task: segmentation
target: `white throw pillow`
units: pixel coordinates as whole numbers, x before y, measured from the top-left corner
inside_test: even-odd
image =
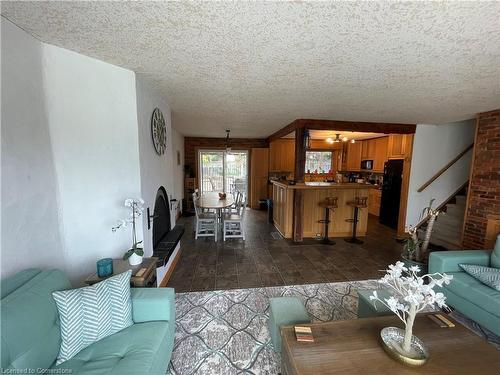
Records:
[[[132,308],[130,287],[131,270],[109,278],[94,285],[77,289],[53,292],[52,294],[58,309],[60,320],[62,341],[57,360],[58,365],[66,361],[88,346],[97,341],[132,325]]]

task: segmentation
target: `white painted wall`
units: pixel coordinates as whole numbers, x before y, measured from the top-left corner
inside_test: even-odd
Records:
[[[136,82],[138,135],[140,156],[140,163],[141,185],[142,196],[145,201],[145,207],[149,206],[152,215],[157,191],[160,186],[164,186],[171,199],[175,195],[173,194],[172,161],[172,150],[171,141],[172,137],[171,118],[171,111],[167,101],[155,90],[151,86],[143,77],[136,75]],[[167,148],[163,155],[158,155],[155,150],[152,140],[151,129],[151,116],[155,108],[159,108],[162,112],[166,123],[167,133]],[[146,256],[152,256],[152,227],[148,231],[147,224],[147,219],[144,215],[143,225],[144,241],[144,247]],[[170,222],[174,225],[173,216]]]
[[[123,205],[124,198],[141,196],[135,77],[133,72],[63,49],[39,42],[15,26],[2,19],[2,231],[1,274],[2,278],[28,267],[62,268],[76,286],[90,273],[95,271],[95,261],[104,257],[120,257],[131,245],[131,230],[112,232],[111,228],[119,218],[127,217],[129,213]]]
[[[140,196],[140,179],[135,84],[135,76],[133,72],[52,45],[44,45],[45,84],[52,144],[60,195],[60,215],[69,271],[73,279],[79,280],[95,270],[95,261],[103,257],[121,257],[131,244],[131,229],[121,230],[114,233],[110,230],[118,218],[128,218],[129,212],[122,203],[127,198]],[[139,239],[143,235],[139,225]]]
[[[436,199],[434,206],[440,205],[464,183],[469,179],[472,156],[472,149],[422,192],[418,194],[417,189],[474,141],[475,127],[475,120],[464,121],[440,125],[429,125],[421,124],[417,125],[414,141],[409,188],[409,193],[406,222],[406,226],[418,224],[422,209],[428,205],[431,198]]]
[[[65,258],[60,231],[58,213],[58,188],[52,151],[44,91],[42,57],[42,44],[0,16],[1,30],[1,202],[1,276],[5,277],[27,267],[50,267],[65,268]]]
[[[177,129],[172,128],[172,157],[173,175],[174,185],[173,183],[174,197],[181,202],[183,198],[184,190],[184,136],[176,130]],[[180,155],[180,164],[177,163],[177,151]]]

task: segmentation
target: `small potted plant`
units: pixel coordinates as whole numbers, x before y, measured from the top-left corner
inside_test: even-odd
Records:
[[[428,206],[423,209],[420,218],[426,218],[427,224],[424,240],[422,241],[418,239],[418,228],[410,226],[408,229],[409,236],[405,243],[402,258],[406,267],[418,266],[422,273],[427,273],[428,249],[435,221],[442,211],[432,208],[434,199],[431,199]]]
[[[138,265],[142,263],[142,259],[144,254],[143,248],[138,246],[143,242],[141,241],[137,241],[136,226],[136,221],[142,214],[144,202],[141,198],[135,199],[127,198],[124,203],[125,207],[129,207],[131,210],[130,217],[126,219],[119,220],[117,226],[113,227],[112,230],[114,232],[121,228],[126,228],[128,224],[132,224],[132,247],[126,251],[123,257],[124,261],[128,259],[130,265]]]
[[[382,300],[375,290],[369,300],[381,303],[393,312],[404,324],[405,328],[389,327],[383,328],[381,332],[382,343],[385,351],[393,358],[403,363],[416,366],[424,364],[428,357],[428,353],[422,341],[413,335],[413,326],[416,314],[422,311],[428,306],[434,307],[436,305],[441,308],[447,308],[445,302],[446,298],[443,293],[433,291],[436,286],[440,287],[451,282],[454,276],[439,273],[420,275],[421,269],[417,266],[405,267],[403,262],[398,261],[395,265],[389,265],[384,277],[378,281],[389,289],[391,296]],[[427,285],[424,280],[428,281]]]

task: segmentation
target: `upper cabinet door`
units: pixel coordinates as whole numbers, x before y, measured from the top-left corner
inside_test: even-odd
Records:
[[[347,158],[346,169],[349,171],[359,171],[361,167],[362,146],[363,148],[362,142],[357,142],[355,143],[349,143],[347,147]]]
[[[410,152],[411,154],[412,142],[413,138],[411,134],[393,134],[389,136],[388,145],[388,158],[393,159],[404,159]]]
[[[375,142],[375,153],[373,169],[376,172],[383,172],[384,168],[384,164],[387,160],[388,148],[388,137],[382,137],[374,140]]]

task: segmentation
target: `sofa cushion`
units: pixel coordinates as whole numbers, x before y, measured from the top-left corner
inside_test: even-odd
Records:
[[[454,276],[450,284],[444,287],[459,296],[494,315],[500,317],[500,292],[483,284],[465,272],[457,272],[449,274]]]
[[[500,268],[500,234],[499,234],[496,241],[495,246],[491,254],[490,262],[491,266],[496,268]]]
[[[479,281],[488,286],[500,292],[500,269],[475,265],[465,264],[460,264],[461,268],[470,275]]]
[[[20,276],[14,276],[17,289],[11,290],[6,297],[1,299],[1,335],[2,339],[1,358],[1,368],[48,368],[55,361],[61,343],[59,322],[56,305],[51,296],[53,291],[71,288],[69,281],[63,273],[57,270],[40,272],[30,272],[24,273]],[[10,278],[2,281],[12,285]],[[21,285],[20,279],[27,281]]]
[[[155,322],[137,323],[119,332],[105,338],[85,348],[71,359],[53,368],[60,369],[70,369],[73,375],[85,374],[100,375],[126,375],[149,374],[163,374],[170,358],[173,346],[174,322],[156,321]]]
[[[121,274],[109,278],[94,285],[77,289],[54,292],[53,297],[56,302],[60,317],[62,341],[57,361],[57,365],[64,362],[91,344],[132,325],[132,308],[130,288],[131,269]]]

